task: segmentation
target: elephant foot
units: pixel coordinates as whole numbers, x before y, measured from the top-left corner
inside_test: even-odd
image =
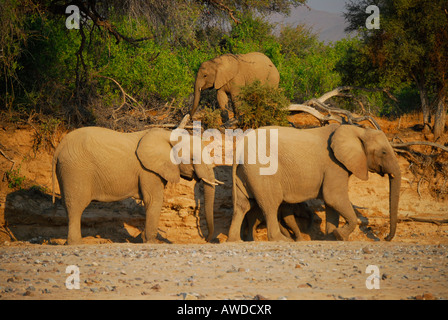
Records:
[[[281,234],[279,234],[275,236],[268,236],[268,240],[270,241],[274,241],[289,242],[294,242],[294,240],[285,236],[280,233]]]
[[[83,244],[82,238],[78,238],[72,239],[73,238],[68,238],[66,244],[69,245],[79,245]]]
[[[235,127],[238,123],[238,120],[235,118],[233,118],[227,121],[223,124],[224,128],[231,128]]]
[[[224,109],[221,110],[221,114],[222,122],[224,123],[228,121],[229,119],[229,115],[228,110]]]
[[[226,242],[243,242],[243,241],[240,237],[234,236],[230,236],[228,237]]]
[[[145,234],[145,232],[144,230],[141,234],[142,240],[143,243],[147,243],[152,244],[157,243],[157,235],[153,236],[149,236]]]
[[[338,228],[333,231],[333,235],[337,238],[335,239],[341,241],[346,241],[348,240],[348,236],[345,232],[340,229],[342,228]]]

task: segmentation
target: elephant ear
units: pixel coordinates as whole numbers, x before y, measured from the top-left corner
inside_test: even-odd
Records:
[[[179,166],[173,163],[170,158],[170,154],[172,147],[169,140],[169,132],[162,129],[151,129],[140,139],[136,152],[136,154],[143,167],[148,170],[155,172],[168,182],[177,183],[180,181],[180,170]]]
[[[337,160],[341,162],[349,171],[362,180],[368,180],[368,173],[367,158],[363,144],[362,137],[364,131],[360,128],[350,125],[341,125],[334,133],[331,140],[331,147]]]
[[[214,87],[218,90],[233,79],[237,75],[238,71],[238,65],[239,63],[236,57],[232,55],[225,55],[220,57],[217,61],[217,67],[216,71]]]

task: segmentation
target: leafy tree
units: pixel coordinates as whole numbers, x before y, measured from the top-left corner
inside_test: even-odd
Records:
[[[278,40],[281,47],[281,59],[278,59],[277,66],[281,76],[281,86],[285,89],[285,93],[290,100],[301,102],[319,96],[337,87],[340,83],[340,75],[334,70],[337,62],[340,58],[339,53],[335,44],[326,45],[318,40],[317,35],[312,32],[312,30],[302,25],[295,26],[297,27],[282,26]]]
[[[370,66],[366,68],[382,82],[396,85],[412,82],[418,90],[420,97],[425,127],[432,127],[435,137],[440,137],[444,131],[446,121],[448,88],[448,9],[446,0],[363,0],[359,1],[350,1],[346,6],[345,18],[349,23],[348,31],[358,30],[362,37],[364,46],[361,50],[364,56],[368,58]],[[369,14],[364,11],[370,5],[377,5],[380,11],[380,29],[367,29],[364,25]]]
[[[10,114],[41,112],[68,119],[77,124],[95,121],[95,109],[106,108],[105,117],[118,109],[122,110],[127,97],[134,96],[146,106],[156,107],[169,104],[181,107],[186,103],[194,77],[200,63],[231,49],[221,40],[235,40],[234,50],[261,50],[273,57],[280,52],[274,36],[254,39],[251,46],[245,46],[241,39],[248,31],[255,35],[260,26],[271,27],[262,21],[262,17],[273,12],[287,14],[291,5],[298,6],[307,0],[277,0],[273,1],[233,0],[131,0],[127,1],[111,0],[2,0],[0,4],[0,26],[2,30],[0,37],[0,108],[10,110]],[[65,23],[68,16],[66,10],[69,5],[74,5],[79,9],[81,17],[78,29],[67,29]]]

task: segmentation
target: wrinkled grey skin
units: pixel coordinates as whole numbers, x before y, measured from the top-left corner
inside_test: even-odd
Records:
[[[194,87],[194,101],[190,114],[192,118],[199,104],[201,92],[206,89],[213,88],[217,90],[217,96],[218,104],[221,110],[225,112],[228,101],[229,94],[234,105],[242,87],[252,83],[257,80],[264,84],[277,88],[279,83],[280,77],[278,70],[269,58],[263,54],[258,52],[251,52],[253,53],[235,55],[231,54],[226,54],[202,63],[197,74]]]
[[[240,241],[241,224],[245,215],[256,202],[266,219],[268,240],[289,240],[281,234],[277,218],[279,206],[282,202],[297,203],[316,198],[323,199],[326,209],[326,234],[333,233],[338,240],[346,240],[357,224],[357,217],[348,196],[348,181],[351,173],[363,180],[368,180],[368,171],[389,176],[390,194],[389,200],[390,218],[390,232],[386,238],[389,242],[394,236],[396,231],[401,175],[399,165],[394,152],[384,133],[380,131],[348,125],[332,124],[324,127],[304,130],[282,127],[268,127],[259,129],[278,129],[278,169],[275,174],[260,176],[260,163],[248,164],[246,155],[244,164],[233,164],[233,201],[234,209],[228,241]],[[343,226],[339,227],[339,215],[347,221]]]
[[[71,245],[82,243],[81,228],[81,216],[84,210],[92,200],[105,202],[118,201],[133,197],[144,201],[146,212],[146,220],[145,229],[142,236],[144,242],[156,242],[159,218],[163,202],[163,192],[167,181],[174,183],[179,182],[181,177],[189,180],[193,179],[204,181],[204,195],[206,219],[209,233],[207,238],[208,242],[212,239],[214,230],[213,217],[213,210],[215,191],[215,178],[212,166],[204,164],[185,164],[175,165],[170,158],[170,150],[177,142],[170,142],[170,131],[156,128],[133,133],[121,133],[108,129],[96,127],[88,127],[75,130],[67,134],[55,150],[53,161],[53,201],[54,199],[54,173],[56,173],[60,188],[63,201],[67,211],[69,221],[67,243]]]

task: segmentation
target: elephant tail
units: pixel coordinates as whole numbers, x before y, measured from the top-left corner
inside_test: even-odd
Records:
[[[65,144],[66,139],[63,139],[56,148],[56,149],[53,156],[52,163],[52,201],[54,205],[55,203],[55,189],[56,171],[56,166],[58,159],[60,153],[66,143]]]

